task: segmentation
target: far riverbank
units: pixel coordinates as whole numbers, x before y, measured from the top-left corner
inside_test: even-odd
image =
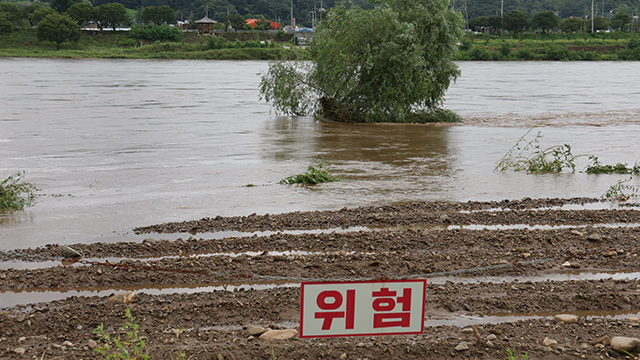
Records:
[[[185,33],[183,38],[179,41],[152,42],[140,43],[125,32],[98,31],[82,35],[79,42],[74,44],[63,43],[58,51],[52,43],[37,41],[35,29],[27,29],[0,36],[0,57],[76,58],[131,59],[187,59],[210,60],[302,60],[307,58],[305,49],[293,45],[290,34],[261,32],[221,33],[216,37],[198,36],[194,33]],[[640,61],[640,34],[630,33],[598,33],[596,34],[526,34],[517,36],[478,34],[468,34],[461,40],[456,60],[475,61]],[[224,47],[220,46],[219,38],[226,39]]]

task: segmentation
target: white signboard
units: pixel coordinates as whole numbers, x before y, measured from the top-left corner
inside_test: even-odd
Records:
[[[301,287],[301,313],[300,338],[322,337],[391,335],[423,333],[424,327],[424,322],[426,287],[426,280],[389,280],[383,281],[336,282],[302,282]]]

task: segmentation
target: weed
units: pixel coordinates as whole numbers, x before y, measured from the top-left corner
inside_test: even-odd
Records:
[[[275,352],[275,351],[272,345],[269,340],[269,346],[272,360],[277,360],[284,356],[290,347],[291,346],[287,346],[284,350],[280,356],[276,357]]]
[[[130,307],[125,310],[126,323],[119,329],[127,335],[122,341],[119,333],[115,338],[105,331],[103,323],[92,331],[94,334],[101,335],[98,341],[104,344],[100,347],[94,350],[108,359],[121,359],[126,360],[143,359],[147,360],[149,357],[144,349],[146,344],[145,340],[138,334],[139,324],[135,323],[135,319],[131,314]],[[111,349],[115,344],[115,349]]]
[[[590,156],[591,163],[586,167],[585,172],[589,174],[631,174],[636,175],[640,174],[640,165],[636,164],[631,168],[626,165],[622,163],[618,163],[615,165],[604,165],[600,163],[598,157],[594,156]]]
[[[548,173],[558,173],[563,171],[563,169],[569,169],[575,171],[575,157],[571,151],[571,146],[567,144],[554,146],[544,149],[540,148],[539,141],[543,136],[539,130],[533,139],[527,142],[527,137],[534,128],[530,128],[503,157],[495,167],[494,171],[503,171],[512,170],[517,172],[522,171],[539,174]]]
[[[25,207],[32,206],[35,201],[35,192],[38,190],[34,184],[26,182],[22,182],[25,172],[23,171],[9,177],[0,183],[0,210],[20,210]]]
[[[175,355],[175,360],[190,360],[194,358],[194,356],[193,355],[188,357],[185,350],[178,350]]]
[[[337,177],[332,175],[328,166],[324,169],[324,162],[323,160],[318,164],[317,168],[310,166],[307,171],[308,172],[287,177],[279,182],[281,184],[316,184],[325,182],[329,182],[340,181]]]
[[[628,178],[630,179],[624,180],[620,179],[616,184],[610,186],[610,187],[602,196],[603,198],[610,199],[627,199],[631,197],[636,197],[640,196],[640,185],[629,185],[628,183],[632,181],[633,177]]]
[[[250,183],[248,184],[246,184],[245,187],[254,187],[257,185]]]
[[[631,353],[623,349],[621,349],[619,350],[627,356],[627,358],[636,359],[636,357]]]
[[[528,353],[523,353],[520,355],[516,355],[509,347],[506,351],[507,355],[508,355],[507,360],[519,360],[521,355],[523,360],[528,360]]]

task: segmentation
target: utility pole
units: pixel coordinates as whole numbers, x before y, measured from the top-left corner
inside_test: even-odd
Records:
[[[504,7],[504,0],[501,0],[501,4],[500,19],[500,33],[502,36],[503,30],[503,25]]]
[[[591,32],[593,35],[594,31],[594,0],[592,0],[591,9]]]
[[[290,4],[291,8],[290,13],[291,18],[291,22],[292,30],[295,26],[295,21],[293,11],[293,0],[291,0]]]

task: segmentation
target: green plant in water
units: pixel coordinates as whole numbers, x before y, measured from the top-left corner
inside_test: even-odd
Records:
[[[290,176],[284,179],[279,182],[281,184],[316,184],[326,182],[332,182],[340,180],[338,177],[332,175],[328,166],[324,169],[324,162],[321,160],[317,167],[310,166],[305,173]]]
[[[519,360],[521,355],[523,360],[528,360],[528,353],[523,353],[520,355],[515,354],[509,347],[506,351],[507,355],[508,355],[507,360]]]
[[[571,146],[567,144],[554,146],[544,149],[540,147],[539,141],[543,136],[539,130],[533,139],[527,142],[527,137],[534,128],[530,128],[503,157],[498,163],[493,171],[505,171],[510,170],[518,172],[523,171],[530,173],[540,174],[547,173],[557,173],[562,172],[565,168],[575,172],[575,157],[571,151]]]
[[[105,331],[103,322],[92,332],[100,336],[98,342],[104,344],[100,347],[94,350],[108,359],[124,359],[128,360],[149,359],[149,356],[144,349],[146,344],[145,340],[139,336],[139,324],[135,323],[135,319],[131,314],[130,307],[125,310],[126,323],[119,330],[125,333],[125,339],[121,340],[120,334],[113,338],[109,333]]]
[[[24,176],[25,172],[19,172],[14,175],[8,177],[0,183],[0,210],[20,210],[25,207],[32,206],[35,201],[35,192],[38,190],[34,184],[22,181]]]
[[[633,178],[631,177],[626,180],[621,179],[615,184],[610,186],[610,187],[602,196],[603,198],[610,199],[627,199],[631,197],[638,197],[640,192],[640,185],[629,185]]]
[[[640,174],[640,165],[636,164],[630,168],[626,164],[622,163],[618,163],[615,165],[603,165],[596,156],[590,156],[591,163],[586,167],[585,172],[589,174],[631,174],[636,175]]]

